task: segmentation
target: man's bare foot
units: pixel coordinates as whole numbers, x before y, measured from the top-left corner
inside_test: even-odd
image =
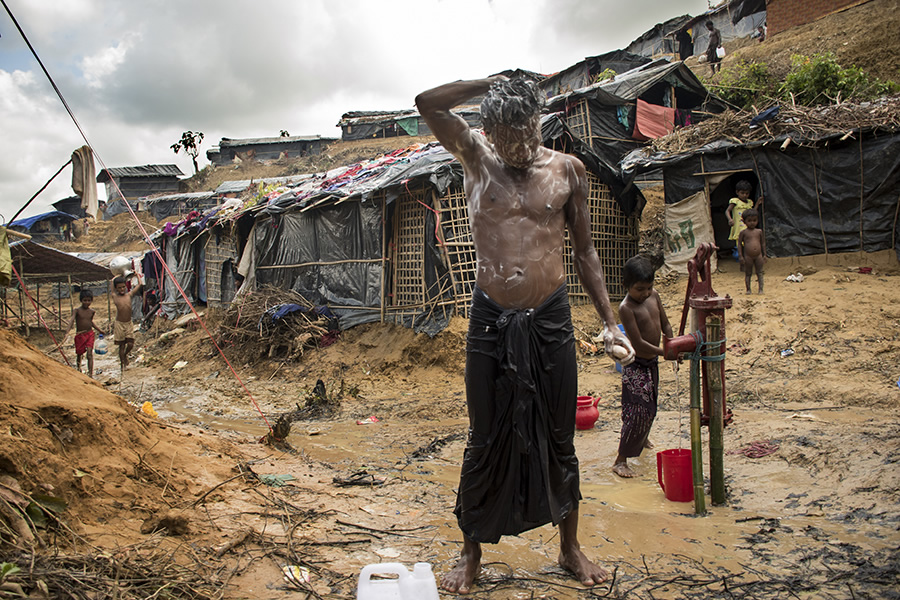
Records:
[[[655,447],[653,443],[648,440],[650,439],[646,440],[643,447],[647,449],[652,449]]]
[[[631,478],[636,477],[636,473],[630,469],[626,463],[616,463],[612,469],[613,472],[621,477],[626,478]]]
[[[474,552],[468,551],[464,548],[459,560],[455,566],[445,575],[441,579],[440,588],[451,593],[468,594],[474,581],[480,572],[480,560],[481,554],[480,549]]]
[[[590,561],[580,550],[575,550],[568,552],[561,551],[558,560],[561,567],[569,571],[585,586],[591,586],[602,583],[608,578],[608,574],[606,570]]]

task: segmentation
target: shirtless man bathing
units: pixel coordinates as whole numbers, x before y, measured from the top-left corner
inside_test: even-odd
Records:
[[[551,522],[560,527],[559,563],[587,587],[605,581],[608,573],[583,555],[577,535],[580,494],[578,463],[573,442],[577,387],[575,341],[565,284],[564,233],[569,229],[577,275],[604,323],[603,337],[606,351],[626,365],[635,355],[625,335],[619,331],[608,297],[600,261],[591,241],[585,168],[577,158],[542,147],[540,131],[541,95],[530,81],[501,77],[449,83],[421,93],[416,98],[417,107],[438,140],[462,163],[477,269],[467,343],[466,388],[470,427],[462,466],[455,512],[464,539],[459,562],[440,582],[445,591],[468,594],[480,570],[483,543],[496,543],[504,535],[515,535]],[[480,108],[486,136],[472,129],[449,109],[481,94],[487,94]]]

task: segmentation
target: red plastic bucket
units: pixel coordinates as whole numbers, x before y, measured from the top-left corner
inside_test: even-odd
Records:
[[[692,458],[690,449],[669,449],[657,453],[658,481],[668,500],[679,502],[688,502],[693,501],[694,497],[692,470]]]

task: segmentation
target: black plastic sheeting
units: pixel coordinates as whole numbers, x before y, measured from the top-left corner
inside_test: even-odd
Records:
[[[862,251],[874,252],[893,248],[900,259],[900,232],[896,217],[900,200],[900,137],[887,133],[858,133],[842,143],[837,136],[819,139],[814,146],[790,146],[784,151],[780,150],[780,139],[771,140],[768,144],[751,146],[721,143],[707,145],[699,152],[640,159],[630,156],[625,161],[628,176],[662,166],[664,175],[666,203],[674,203],[704,189],[704,178],[697,172],[752,171],[759,179],[760,191],[764,194],[763,221],[768,256],[779,257]]]
[[[732,24],[736,25],[744,18],[760,13],[766,14],[766,0],[733,0],[729,5],[728,11],[731,17]]]
[[[191,303],[195,304],[198,300],[197,291],[198,277],[205,277],[205,265],[198,265],[198,252],[202,253],[202,247],[198,248],[193,234],[189,233],[180,236],[165,238],[164,252],[166,263],[178,284],[184,291]],[[191,311],[187,303],[180,293],[170,277],[166,277],[164,287],[164,294],[162,309],[166,316],[171,319]]]
[[[256,276],[258,284],[293,290],[314,304],[328,304],[339,318],[341,329],[380,319],[382,252],[381,206],[370,202],[348,202],[304,213],[293,211],[275,215],[257,224],[254,241],[257,252]]]

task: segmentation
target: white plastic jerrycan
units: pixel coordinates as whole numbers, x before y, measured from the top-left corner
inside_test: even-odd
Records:
[[[439,600],[438,590],[433,572],[429,563],[420,562],[414,565],[412,573],[401,563],[384,563],[368,565],[362,569],[359,579],[357,591],[357,600]],[[370,579],[375,574],[387,575],[392,574],[398,575],[396,579]]]

